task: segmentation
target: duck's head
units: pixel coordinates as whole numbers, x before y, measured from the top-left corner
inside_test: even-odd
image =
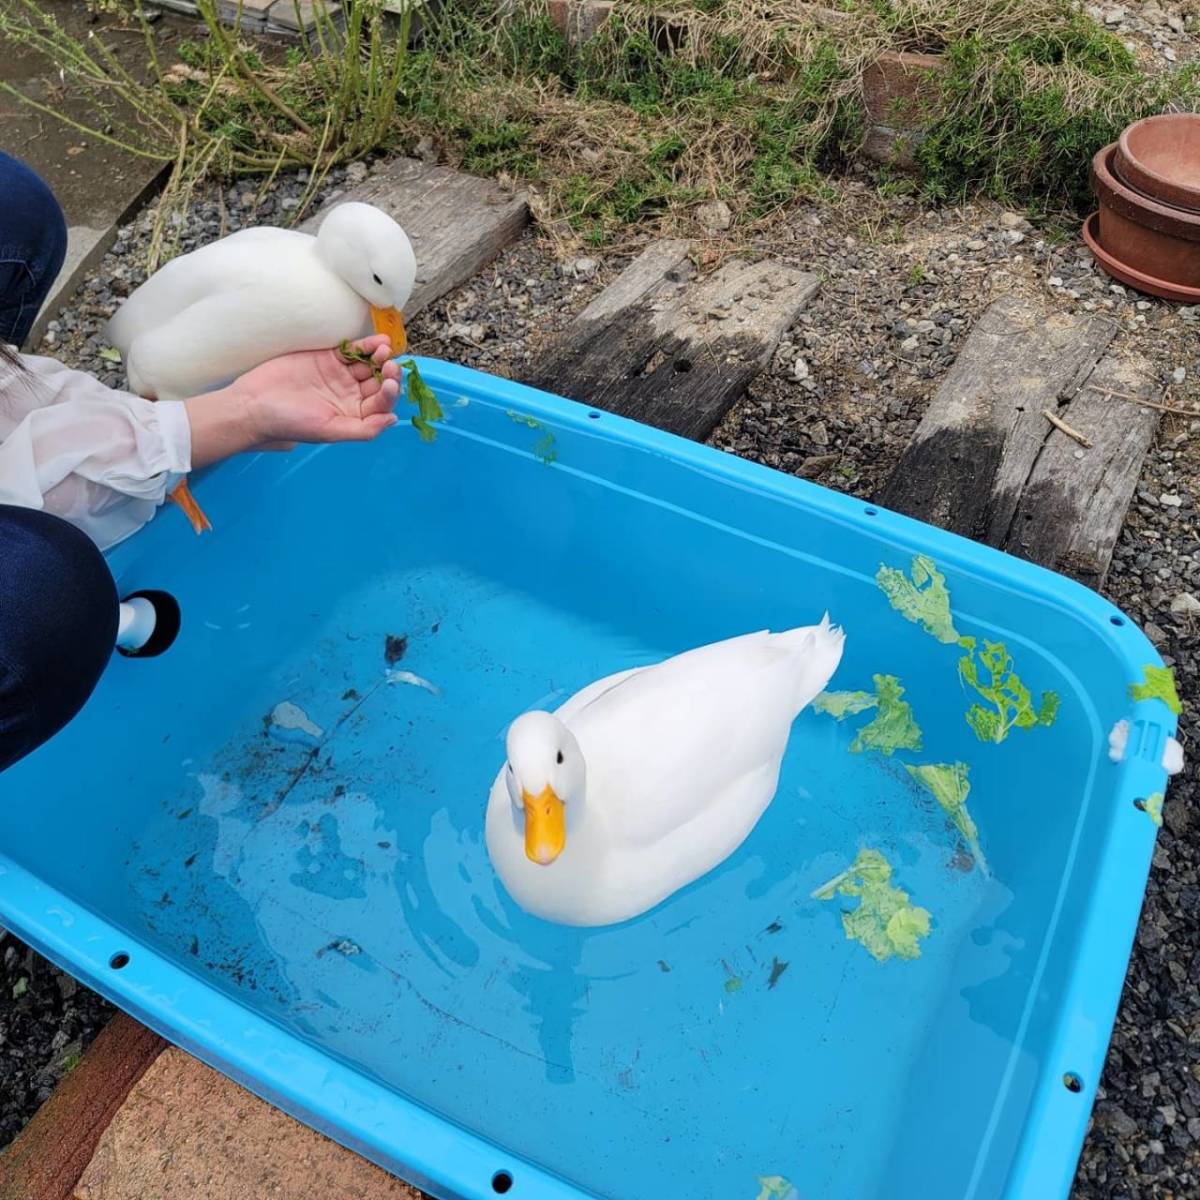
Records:
[[[557,717],[545,712],[531,712],[521,716],[510,727],[507,738],[506,783],[518,828],[524,827],[525,853],[531,862],[545,866],[555,861],[565,848],[570,828],[577,822],[584,799],[586,776],[585,761],[575,737]]]
[[[406,347],[402,313],[415,285],[416,259],[410,240],[397,222],[377,207],[362,202],[348,202],[335,206],[323,220],[317,235],[318,252],[329,267],[369,305],[375,332],[389,334],[395,351],[400,354]]]

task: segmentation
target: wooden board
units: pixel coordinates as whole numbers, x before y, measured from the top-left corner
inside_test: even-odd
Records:
[[[51,1096],[7,1150],[0,1153],[0,1200],[71,1200],[76,1183],[92,1157],[106,1129],[134,1087],[167,1046],[161,1038],[124,1014],[118,1014],[98,1035],[79,1065],[61,1081]]]
[[[421,1193],[264,1102],[177,1048],[167,1048],[147,1070],[103,1133],[94,1155],[73,1191],[73,1200],[296,1200],[354,1197],[358,1200],[421,1200]]]
[[[577,317],[567,330],[522,372],[522,382],[697,440],[706,437],[757,374],[769,364],[780,338],[819,287],[817,276],[768,261],[753,264],[732,260],[707,278],[694,282],[688,242],[655,242]]]
[[[303,232],[315,233],[328,206],[352,200],[377,205],[400,223],[412,241],[418,264],[417,283],[404,315],[409,318],[470,278],[520,236],[530,217],[526,195],[502,188],[496,182],[408,159],[396,159],[381,166],[362,182],[334,200],[299,226]]]
[[[1045,312],[1028,302],[1006,296],[992,304],[980,318],[922,420],[906,452],[877,499],[883,505],[1070,574],[1097,588],[1103,581],[1143,460],[1157,428],[1157,413],[1113,396],[1113,391],[1150,398],[1157,389],[1147,365],[1105,352],[1117,329],[1105,318]],[[1087,449],[1054,426],[1044,414],[1047,409],[1095,443]]]

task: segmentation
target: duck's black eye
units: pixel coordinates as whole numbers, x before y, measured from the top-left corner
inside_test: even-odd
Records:
[[[372,277],[374,281],[377,285],[382,286],[382,281],[377,274],[373,274]]]
[[[557,754],[557,762],[559,765],[563,764],[564,760],[563,754],[560,750]]]

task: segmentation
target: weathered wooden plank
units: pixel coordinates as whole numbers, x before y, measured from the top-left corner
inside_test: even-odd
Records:
[[[52,1095],[12,1144],[0,1154],[0,1200],[71,1200],[78,1180],[89,1163],[106,1128],[140,1078],[167,1047],[163,1039],[125,1015],[119,1014],[100,1032],[79,1065],[62,1080]]]
[[[505,189],[496,182],[408,159],[397,159],[386,164],[330,204],[353,200],[373,204],[389,213],[403,226],[413,244],[418,263],[417,283],[404,314],[409,318],[474,275],[519,237],[530,217],[526,194]],[[325,209],[320,210],[299,226],[303,232],[315,233]]]
[[[881,504],[974,538],[1069,575],[1096,589],[1103,583],[1145,457],[1158,425],[1157,413],[1133,399],[1156,400],[1159,389],[1149,365],[1135,357],[1106,350],[1116,329],[1102,318],[1045,313],[1032,304],[1005,297],[985,311],[935,397],[905,453],[879,497]],[[1048,410],[1092,443],[1086,448],[1047,420]]]
[[[820,285],[817,276],[768,261],[753,264],[732,260],[704,280],[690,284],[685,243],[663,242],[650,247],[522,373],[523,382],[695,439],[705,438],[753,378],[769,363],[779,340]]]
[[[1115,326],[1101,318],[1045,313],[1028,302],[1008,297],[996,301],[983,313],[934,398],[903,457],[878,498],[882,505],[998,546],[1011,526],[1017,501],[1044,444],[1049,426],[1041,413],[1090,371],[1115,333]]]
[[[177,1200],[186,1196],[206,1200],[277,1200],[281,1197],[356,1197],[360,1200],[420,1200],[420,1192],[296,1121],[173,1046],[164,1051],[135,1086],[107,1128],[74,1191],[74,1200]]]
[[[1141,463],[1152,445],[1159,422],[1159,412],[1127,399],[1132,396],[1157,403],[1161,392],[1149,363],[1139,358],[1108,353],[1058,415],[1093,444],[1086,449],[1061,431],[1051,430],[1018,501],[1010,529],[999,545],[1006,551],[1056,569],[1098,590],[1102,585],[1139,477]]]

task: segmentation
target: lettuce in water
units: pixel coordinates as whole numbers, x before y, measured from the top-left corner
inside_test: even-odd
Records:
[[[897,750],[921,750],[922,734],[914,719],[911,705],[902,699],[904,689],[896,676],[877,675],[872,678],[876,689],[874,694],[866,692],[843,692],[823,693],[814,700],[814,708],[839,720],[873,709],[877,711],[875,717],[860,729],[849,748],[854,754],[873,749],[889,757]]]
[[[950,599],[944,576],[938,569],[933,560],[924,555],[916,555],[911,564],[911,580],[902,570],[881,565],[875,579],[892,607],[909,621],[919,624],[928,633],[942,643],[962,645],[964,641],[955,628],[950,610]]]
[[[872,849],[863,849],[849,868],[812,893],[812,899],[826,901],[838,896],[860,898],[857,908],[841,913],[846,937],[861,944],[878,962],[885,962],[893,956],[911,960],[921,955],[919,940],[929,935],[931,916],[927,909],[911,905],[908,893],[891,884],[892,868],[882,854]]]
[[[946,813],[966,843],[973,857],[985,875],[990,874],[979,843],[978,830],[966,806],[966,801],[970,791],[968,764],[957,762],[952,764],[927,764],[915,766],[906,764],[907,772],[931,793]]]
[[[758,1177],[758,1182],[761,1188],[756,1200],[799,1200],[799,1195],[795,1187],[785,1178],[781,1176]]]
[[[1060,701],[1056,692],[1042,692],[1040,706],[1035,708],[1030,692],[1013,670],[1013,661],[1003,643],[984,641],[982,651],[976,650],[974,638],[964,638],[962,644],[971,651],[960,660],[958,669],[961,680],[976,691],[989,705],[973,704],[966,714],[967,722],[981,742],[1001,743],[1013,728],[1028,729],[1038,726],[1051,726],[1056,718]]]

